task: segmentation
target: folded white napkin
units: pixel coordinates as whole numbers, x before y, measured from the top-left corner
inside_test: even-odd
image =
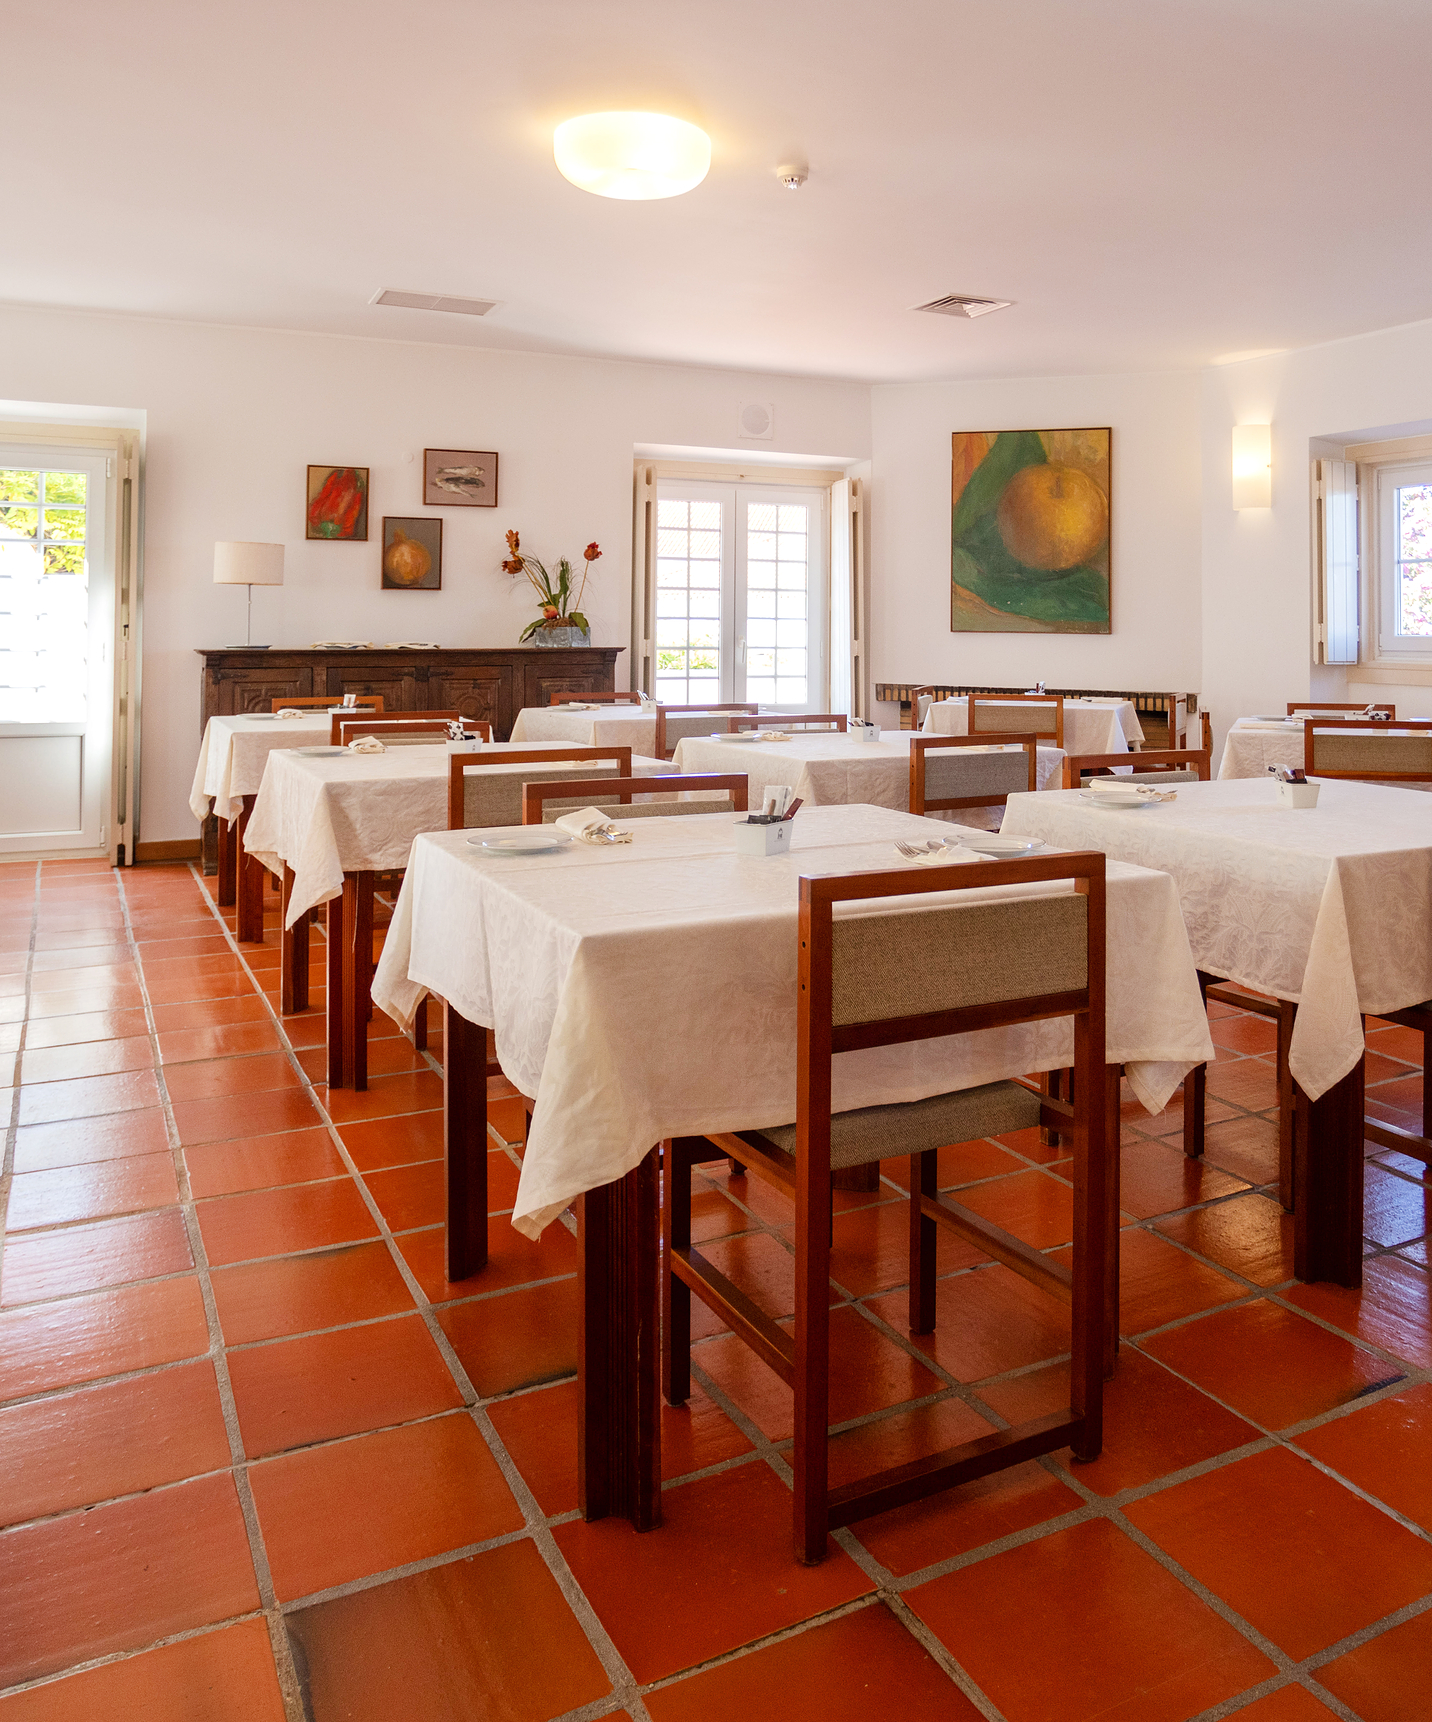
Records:
[[[913,858],[916,864],[927,866],[940,866],[952,863],[963,863],[980,861],[986,858],[961,846],[948,846]]]
[[[583,842],[601,845],[632,843],[632,832],[618,828],[598,809],[589,807],[560,817],[554,822],[557,828]]]
[[[303,713],[300,708],[286,707],[280,709],[273,714],[275,719],[296,719],[302,717]]]
[[[372,642],[351,640],[323,640],[311,642],[311,649],[372,649]]]
[[[1155,801],[1175,801],[1177,791],[1162,792],[1149,785],[1130,783],[1127,779],[1115,778],[1092,778],[1085,787],[1095,791],[1118,793]]]
[[[371,754],[386,753],[386,746],[373,735],[357,737],[348,744],[348,750],[356,753]]]
[[[798,738],[791,733],[768,729],[753,731],[737,731],[726,737],[722,737],[719,732],[713,732],[713,739],[735,739],[739,737],[751,738],[762,742],[787,742]]]
[[[599,704],[594,702],[584,702],[570,701],[566,703],[566,709],[578,711],[600,710]]]

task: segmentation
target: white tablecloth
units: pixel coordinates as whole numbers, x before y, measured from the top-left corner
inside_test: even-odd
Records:
[[[759,807],[762,790],[771,785],[787,785],[808,805],[866,804],[906,811],[909,806],[909,759],[911,731],[895,731],[884,734],[878,742],[862,742],[838,733],[812,733],[784,743],[727,741],[690,736],[677,744],[671,769],[693,773],[746,772],[752,806]],[[1061,783],[1064,752],[1054,747],[1037,748],[1036,782],[1039,788]],[[958,813],[936,816],[958,821]]]
[[[511,1081],[536,1101],[513,1219],[518,1229],[534,1238],[577,1194],[623,1176],[663,1137],[775,1125],[795,1118],[798,876],[899,866],[892,840],[949,829],[880,807],[807,807],[797,815],[789,855],[756,859],[735,854],[729,814],[638,821],[630,848],[574,847],[551,856],[511,858],[479,850],[460,832],[418,838],[372,988],[376,1003],[405,1023],[425,990],[435,991],[472,1022],[495,1028],[498,1058]],[[1213,1054],[1172,881],[1145,870],[1113,867],[1109,871],[1107,1057],[1130,1065],[1130,1079],[1145,1106],[1159,1110],[1188,1067]],[[1072,1062],[1072,1033],[1068,1019],[843,1055],[836,1063],[833,1100],[838,1109],[904,1101]]]
[[[1218,774],[1219,780],[1266,777],[1270,766],[1278,764],[1301,767],[1304,762],[1304,728],[1301,720],[1293,724],[1245,718],[1238,720],[1228,732]]]
[[[285,862],[295,873],[287,925],[291,926],[308,910],[341,894],[344,871],[403,869],[416,834],[447,829],[449,761],[445,746],[404,745],[382,753],[305,757],[288,751],[271,754],[246,831],[245,847],[276,873]],[[494,744],[469,757],[474,765],[500,765],[500,755],[516,744]],[[650,775],[666,769],[654,759],[632,757],[633,774]],[[525,769],[519,763],[505,768],[518,775]]]
[[[1098,847],[1111,857],[1167,871],[1177,883],[1195,961],[1205,971],[1300,1004],[1289,1054],[1292,1073],[1313,1100],[1352,1070],[1365,1049],[1359,1012],[1380,1014],[1432,998],[1432,804],[1425,795],[1383,786],[1323,779],[1316,809],[1277,806],[1272,779],[1179,784],[1176,801],[1123,812],[1092,806],[1076,792],[1010,798],[1002,829],[1070,847]]]
[[[522,708],[513,725],[510,740],[515,743],[575,742],[584,745],[630,745],[635,755],[654,756],[656,721],[654,712],[645,716],[637,706],[606,706],[594,711],[573,710],[560,707]]]
[[[202,820],[211,810],[231,824],[240,814],[242,796],[257,794],[270,751],[329,742],[331,719],[326,710],[300,719],[278,719],[249,715],[211,718],[205,728],[190,796],[191,811]]]
[[[1064,706],[1064,731],[1065,751],[1070,754],[1095,755],[1128,751],[1133,746],[1142,744],[1144,735],[1132,702],[1125,700],[1108,700],[1071,701],[1066,698]],[[952,699],[931,704],[922,727],[928,733],[963,735],[968,733],[967,698],[959,696]],[[1046,706],[1039,714],[1039,723],[1052,723],[1052,710]],[[1004,705],[1006,710],[1017,709],[1017,702],[990,702]]]

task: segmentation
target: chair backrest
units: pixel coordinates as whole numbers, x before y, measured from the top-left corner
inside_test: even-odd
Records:
[[[1155,751],[1173,751],[1185,749],[1187,745],[1187,697],[1175,693],[1142,696],[1138,708],[1140,723]]]
[[[1316,716],[1326,714],[1358,714],[1366,712],[1368,703],[1344,703],[1320,701],[1316,702],[1288,702],[1286,715],[1291,717],[1301,713]],[[1386,712],[1390,718],[1396,716],[1395,703],[1375,703],[1372,709],[1377,712]]]
[[[968,731],[970,735],[1003,731],[1033,732],[1039,740],[1051,740],[1056,747],[1064,746],[1064,698],[1060,695],[1004,695],[997,699],[971,694],[968,698]]]
[[[1391,723],[1375,719],[1304,719],[1304,769],[1311,776],[1394,782],[1432,782],[1432,721],[1407,720]]]
[[[384,730],[395,733],[400,726],[410,731],[426,725],[426,738],[431,745],[431,732],[445,732],[447,722],[463,718],[459,711],[419,711],[400,714],[385,714],[376,724],[371,718],[357,717],[335,710],[330,724],[330,742],[334,745],[346,745],[362,727],[362,733],[376,733],[380,723]],[[465,725],[475,726],[478,720],[464,719]],[[387,741],[387,734],[379,738]]]
[[[545,747],[509,748],[490,754],[452,754],[449,764],[448,829],[520,824],[523,820],[523,789],[527,783],[572,779],[631,778],[631,746],[572,746],[557,744]],[[518,764],[531,769],[513,771]],[[583,765],[599,769],[582,771]]]
[[[276,712],[283,708],[326,709],[342,705],[342,696],[312,696],[275,697],[271,699],[270,712]],[[380,694],[356,695],[352,709],[374,711],[380,713],[384,711],[384,696]]]
[[[802,730],[821,730],[847,732],[848,716],[843,713],[811,713],[777,714],[767,712],[759,715],[734,717],[731,721],[731,731],[768,728],[787,731]]]
[[[554,706],[573,701],[639,705],[641,701],[640,694],[633,691],[602,692],[583,690],[564,690],[551,692],[549,703]]]
[[[1010,751],[985,752],[988,743],[972,736],[958,736],[912,735],[910,746],[909,810],[916,814],[982,806],[1006,805],[1009,794],[1036,790],[1037,738],[1032,734],[1001,735],[1001,745]]]
[[[1212,732],[1211,717],[1207,709],[1202,709],[1199,714],[1201,727],[1201,749],[1211,755],[1212,745]]]
[[[1144,750],[1136,754],[1066,755],[1063,764],[1063,788],[1080,788],[1092,777],[1116,776],[1121,783],[1163,785],[1173,782],[1209,781],[1211,777],[1211,753],[1205,749]],[[1131,764],[1136,768],[1131,771],[1121,769]]]
[[[748,777],[744,774],[676,774],[524,784],[522,802],[523,824],[550,823],[567,811],[594,805],[614,818],[645,818],[748,811]],[[706,799],[680,800],[680,795],[702,793]],[[633,795],[657,797],[634,803]]]
[[[657,706],[654,751],[658,760],[671,758],[679,741],[687,737],[730,732],[729,717],[711,715],[735,712],[756,714],[760,707],[752,703],[719,703]]]

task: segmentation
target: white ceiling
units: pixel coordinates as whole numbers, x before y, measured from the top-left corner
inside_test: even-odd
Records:
[[[9,0],[0,135],[8,190],[0,300],[244,324],[875,379],[913,379],[1187,367],[1236,353],[1294,347],[1432,316],[1432,106],[1427,99],[1427,0],[903,0],[861,7],[850,0],[427,0],[258,0],[228,8],[177,0]],[[688,197],[641,205],[592,198],[560,178],[551,159],[551,128],[569,114],[611,107],[655,107],[696,120],[714,140],[710,178]],[[496,298],[502,306],[483,321],[368,305],[381,286]],[[913,313],[909,308],[954,290],[1015,300],[1015,308],[970,322]],[[792,152],[810,160],[810,182],[796,195],[778,186],[772,169]]]

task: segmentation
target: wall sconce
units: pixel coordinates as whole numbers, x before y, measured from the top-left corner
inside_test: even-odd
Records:
[[[1234,426],[1232,433],[1232,506],[1235,511],[1271,507],[1271,426],[1266,424]]]

